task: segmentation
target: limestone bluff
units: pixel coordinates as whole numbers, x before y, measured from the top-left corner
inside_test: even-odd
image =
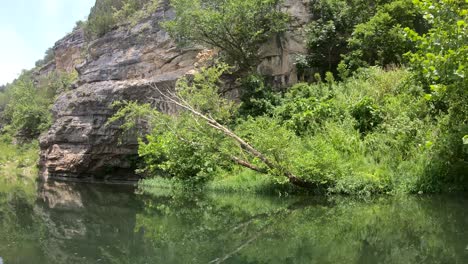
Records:
[[[161,26],[161,22],[174,18],[175,14],[170,5],[170,0],[162,0],[155,12],[135,25],[122,25],[90,43],[85,40],[83,30],[76,30],[57,42],[54,47],[55,59],[38,71],[39,76],[55,69],[61,71],[77,70],[79,78],[72,90],[59,96],[52,109],[54,121],[52,127],[40,137],[41,158],[40,163],[42,178],[96,178],[119,177],[123,179],[137,179],[132,161],[137,156],[138,146],[135,137],[124,137],[117,125],[108,125],[107,121],[115,112],[109,105],[119,100],[146,102],[150,98],[158,96],[150,86],[156,85],[163,90],[173,89],[177,80],[195,68],[196,57],[201,50],[197,48],[179,48]],[[306,54],[305,37],[305,26],[310,20],[309,6],[310,0],[285,0],[282,7],[291,17],[290,29],[264,44],[260,51],[262,61],[258,66],[258,72],[269,77],[276,85],[287,86],[297,83],[297,75],[294,63],[297,55]],[[174,110],[171,105],[161,103],[155,106],[161,111],[170,112]]]

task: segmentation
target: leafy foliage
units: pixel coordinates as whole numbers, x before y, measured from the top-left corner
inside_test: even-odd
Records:
[[[11,84],[7,86],[6,90],[3,94],[4,98],[4,110],[2,114],[3,132],[8,132],[25,139],[33,139],[38,137],[40,133],[48,129],[51,123],[51,115],[49,108],[57,95],[66,91],[72,83],[76,80],[77,76],[76,72],[70,73],[65,73],[53,72],[38,79],[34,79],[31,72],[24,72],[21,76]]]
[[[183,110],[176,117],[158,113],[152,124],[154,130],[140,142],[140,154],[146,162],[146,170],[153,175],[164,175],[192,183],[214,180],[236,167],[231,157],[237,157],[268,173],[274,182],[284,184],[287,179],[281,176],[288,172],[329,192],[367,195],[373,193],[426,191],[425,187],[419,184],[424,177],[427,159],[431,152],[430,142],[437,138],[437,134],[430,133],[436,126],[434,120],[429,117],[422,90],[412,84],[408,78],[409,73],[403,70],[395,70],[388,72],[375,68],[360,70],[354,78],[337,83],[330,76],[326,82],[313,85],[299,84],[289,90],[271,111],[260,116],[244,117],[236,120],[236,106],[219,96],[219,78],[223,72],[217,67],[200,72],[191,82],[184,80],[178,84],[177,93],[200,111],[230,126],[234,133],[253,146],[270,160],[275,166],[269,167],[255,157],[245,152],[235,142],[230,140],[202,120]]]
[[[428,168],[427,174],[432,176],[422,183],[429,188],[443,184],[468,185],[468,179],[466,172],[468,168],[468,153],[464,146],[463,139],[468,133],[468,82],[466,77],[468,73],[468,6],[466,1],[453,1],[449,0],[437,1],[414,1],[424,13],[424,17],[432,27],[427,34],[421,35],[409,28],[405,29],[409,38],[417,44],[417,51],[408,54],[414,78],[426,90],[425,98],[431,106],[431,113],[440,119],[439,128],[441,135],[434,144],[431,159],[431,164]]]
[[[315,133],[315,129],[326,119],[333,119],[342,115],[342,111],[335,106],[335,102],[333,98],[333,89],[330,88],[331,83],[327,84],[320,83],[315,86],[311,86],[305,83],[301,83],[294,86],[285,94],[283,102],[280,106],[275,109],[275,114],[282,122],[285,125],[300,135],[311,133]]]
[[[114,122],[124,118],[123,128],[132,128],[140,117],[145,117],[152,128],[151,132],[140,141],[139,154],[146,164],[145,171],[152,175],[162,174],[167,177],[174,177],[190,184],[204,182],[214,176],[217,170],[226,160],[223,154],[223,148],[226,143],[223,137],[217,132],[212,130],[209,125],[200,121],[183,111],[176,115],[169,115],[161,113],[147,105],[140,106],[132,101],[123,105],[111,121]],[[195,108],[204,113],[209,113],[218,120],[227,120],[231,118],[234,108],[234,104],[218,94],[219,77],[228,69],[227,65],[219,65],[202,71],[194,76],[192,80],[184,79],[179,80],[176,88],[177,94]]]
[[[349,53],[344,56],[344,62],[348,69],[354,70],[360,67],[372,65],[377,65],[384,66],[392,64],[401,65],[403,62],[403,54],[413,49],[414,45],[405,38],[403,30],[404,27],[409,27],[418,32],[423,32],[427,29],[419,11],[411,1],[399,0],[401,1],[393,1],[380,7],[375,15],[366,22],[356,26],[351,36],[348,40]]]
[[[310,13],[315,15],[312,21],[308,26],[307,31],[308,34],[307,43],[309,50],[309,54],[307,59],[310,66],[319,68],[322,72],[329,71],[335,71],[338,64],[341,60],[341,55],[348,52],[347,42],[352,34],[354,26],[367,21],[376,11],[376,7],[382,3],[388,1],[370,1],[354,0],[350,1],[340,0],[321,0],[312,2]]]
[[[339,72],[345,77],[360,67],[379,65],[384,66],[391,64],[401,64],[403,60],[403,54],[411,50],[415,46],[404,37],[403,28],[409,27],[418,32],[424,32],[427,28],[418,9],[411,1],[399,0],[384,0],[370,1],[354,0],[350,1],[338,0],[320,0],[313,3],[311,9],[311,14],[317,14],[307,28],[309,54],[307,58],[309,66],[314,67],[322,74],[326,71]]]
[[[203,45],[213,47],[220,49],[227,63],[237,66],[244,70],[248,70],[257,64],[258,58],[258,52],[260,45],[271,38],[277,33],[284,31],[287,25],[288,17],[286,14],[278,10],[279,0],[265,0],[263,1],[251,0],[174,0],[171,3],[175,9],[176,15],[175,19],[166,23],[165,27],[171,35],[182,44],[186,43]]]
[[[252,74],[242,79],[241,88],[241,97],[240,95],[241,104],[239,108],[239,117],[256,116],[260,116],[272,113],[274,108],[280,103],[280,96],[275,92],[274,92],[272,87],[268,86],[262,77],[257,75]]]
[[[36,89],[31,80],[19,80],[12,90],[12,100],[9,102],[5,111],[5,118],[11,122],[11,128],[19,133],[26,138],[32,138],[36,137],[50,125],[51,121],[51,117],[49,113],[47,101],[43,98],[36,96]]]
[[[371,98],[365,97],[354,106],[351,111],[351,115],[358,121],[356,127],[360,132],[365,134],[371,131],[383,121],[381,116],[382,114],[379,109],[377,105],[375,104]]]

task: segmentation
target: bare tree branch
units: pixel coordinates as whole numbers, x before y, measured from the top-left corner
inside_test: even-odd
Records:
[[[282,171],[284,176],[287,177],[291,184],[306,188],[314,186],[311,183],[304,181],[296,176],[292,173],[286,170],[279,165],[273,162],[263,154],[251,145],[228,128],[224,126],[217,121],[209,115],[203,114],[196,110],[192,105],[182,98],[176,94],[169,91],[166,93],[162,92],[155,84],[151,87],[156,90],[161,96],[167,100],[167,102],[172,103],[178,106],[182,109],[188,111],[193,115],[200,118],[205,121],[211,127],[221,132],[226,136],[231,138],[237,142],[241,146],[243,150],[250,154],[252,156],[259,159],[261,161],[271,170],[277,170]],[[232,160],[236,163],[252,170],[257,171],[258,168],[247,162]]]
[[[264,169],[258,167],[246,161],[240,159],[236,157],[232,156],[231,159],[234,162],[239,165],[247,168],[257,172],[264,174],[268,172]]]

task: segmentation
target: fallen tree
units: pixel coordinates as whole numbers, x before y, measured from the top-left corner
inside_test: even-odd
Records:
[[[210,68],[203,69],[194,75],[191,80],[183,79],[178,82],[175,91],[162,91],[155,85],[151,86],[157,96],[150,99],[151,104],[140,105],[134,102],[120,104],[120,110],[109,122],[125,119],[124,129],[137,128],[142,119],[150,119],[144,123],[149,123],[153,130],[149,135],[140,142],[140,156],[146,157],[147,171],[166,173],[170,176],[179,178],[204,180],[220,166],[228,166],[238,165],[259,173],[282,177],[293,185],[308,188],[316,185],[303,180],[285,167],[277,159],[270,157],[254,146],[227,125],[232,119],[237,105],[223,97],[219,94],[220,82],[220,76],[230,68],[226,65],[221,64]],[[164,103],[175,105],[178,110],[178,114],[170,115],[159,112],[153,106]]]
[[[235,141],[243,150],[251,156],[260,160],[269,169],[262,169],[246,161],[233,156],[230,158],[236,164],[255,171],[258,172],[267,174],[271,170],[283,171],[283,175],[293,184],[302,187],[312,187],[312,184],[302,180],[289,171],[286,170],[279,165],[271,161],[267,156],[263,154],[245,140],[243,139],[227,127],[221,124],[208,114],[203,114],[197,109],[182,97],[175,93],[169,91],[165,92],[161,91],[156,85],[152,87],[159,93],[165,102],[174,104],[181,108],[183,111],[187,111],[195,118],[199,118],[208,124],[209,126]]]

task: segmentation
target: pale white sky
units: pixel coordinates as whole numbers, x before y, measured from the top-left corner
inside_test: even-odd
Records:
[[[53,46],[55,42],[64,36],[72,30],[77,20],[85,20],[91,8],[94,4],[96,0],[0,0],[0,85],[13,81],[23,69],[28,69],[33,68],[36,61],[43,58],[44,53],[48,48]]]

